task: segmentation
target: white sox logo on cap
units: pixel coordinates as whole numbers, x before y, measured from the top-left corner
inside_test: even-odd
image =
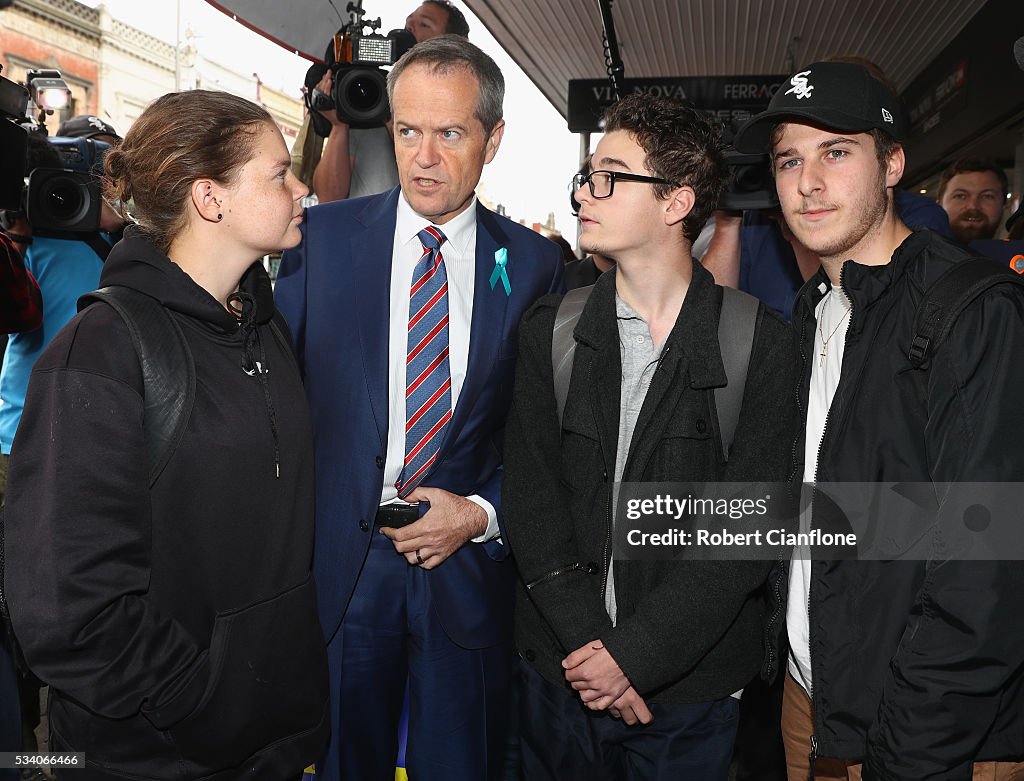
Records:
[[[811,93],[814,89],[814,86],[808,84],[808,77],[812,71],[807,70],[795,74],[790,80],[792,87],[783,94],[795,94],[797,100],[811,97]]]

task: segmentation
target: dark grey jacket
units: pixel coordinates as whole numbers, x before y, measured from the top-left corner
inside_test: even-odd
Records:
[[[610,270],[599,278],[575,329],[577,349],[562,426],[557,421],[551,367],[551,335],[559,296],[542,298],[523,318],[513,408],[507,426],[503,499],[508,537],[522,577],[516,613],[519,654],[552,683],[564,683],[561,659],[584,644],[599,637],[640,694],[657,702],[698,702],[723,697],[748,684],[765,661],[766,583],[771,561],[615,562],[616,627],[612,627],[603,602],[610,547],[610,509],[619,422],[620,348],[615,308],[615,272]],[[789,328],[780,318],[760,307],[743,405],[727,466],[723,463],[712,390],[727,382],[716,334],[722,294],[707,271],[695,262],[693,280],[655,372],[634,432],[623,481],[677,481],[782,480],[787,473],[795,418],[795,352]]]

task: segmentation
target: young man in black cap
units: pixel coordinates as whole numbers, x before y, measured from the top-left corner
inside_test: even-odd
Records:
[[[857,64],[833,62],[810,64],[785,81],[767,109],[742,128],[734,143],[743,151],[770,151],[783,215],[796,238],[821,257],[822,268],[802,289],[793,312],[804,366],[799,396],[802,426],[794,447],[795,471],[806,483],[906,481],[919,484],[940,508],[966,481],[1017,481],[1024,449],[1024,419],[1014,405],[1024,382],[1024,293],[1019,286],[998,283],[967,305],[922,368],[909,360],[915,314],[924,292],[941,274],[971,256],[929,230],[910,232],[893,209],[893,190],[903,174],[906,119],[898,98]],[[969,779],[1018,777],[1024,766],[1001,761],[1024,759],[1024,615],[1019,601],[1024,589],[1024,562],[958,560],[931,528],[919,560],[810,561],[798,555],[791,562],[787,616],[790,651],[782,725],[791,781],[807,778],[810,764],[816,779]],[[906,529],[906,518],[891,512],[873,519],[894,540]]]

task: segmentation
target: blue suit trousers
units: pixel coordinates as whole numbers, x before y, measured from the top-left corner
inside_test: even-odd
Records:
[[[449,639],[435,616],[430,593],[430,572],[411,566],[394,549],[392,543],[375,529],[371,546],[341,626],[328,645],[332,692],[332,735],[327,757],[317,765],[317,781],[393,781],[399,741],[398,727],[407,684],[409,689],[409,722],[405,764],[410,778],[419,781],[483,781],[500,778],[509,709],[508,698],[513,661],[509,647],[503,645],[477,649],[462,648]]]

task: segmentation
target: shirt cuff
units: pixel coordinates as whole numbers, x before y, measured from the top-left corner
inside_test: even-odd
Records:
[[[475,543],[485,543],[499,537],[500,532],[495,509],[488,501],[477,495],[471,495],[464,498],[473,502],[486,511],[488,522],[486,530],[483,534],[470,540]]]

